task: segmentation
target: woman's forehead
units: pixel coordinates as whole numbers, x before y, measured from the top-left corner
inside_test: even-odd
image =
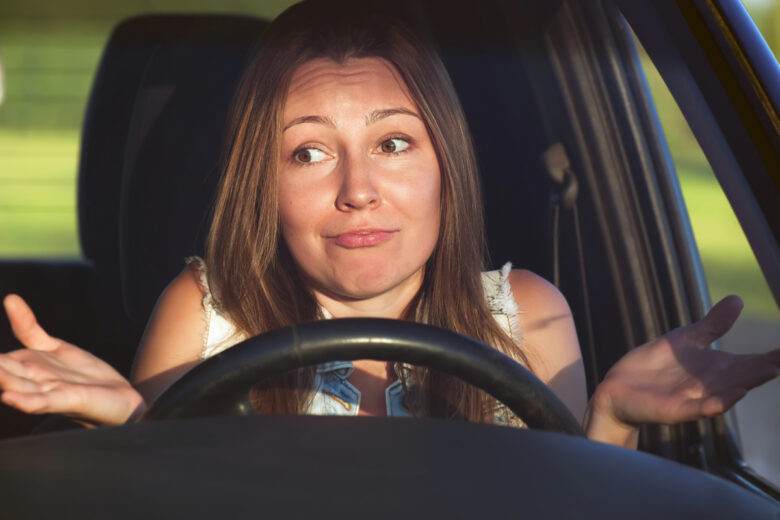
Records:
[[[380,58],[351,58],[342,63],[323,58],[318,58],[304,63],[293,72],[285,108],[285,119],[301,116],[297,112],[309,112],[323,106],[336,104],[340,101],[354,101],[360,103],[400,106],[416,112],[416,106],[403,79],[395,67],[390,63]]]

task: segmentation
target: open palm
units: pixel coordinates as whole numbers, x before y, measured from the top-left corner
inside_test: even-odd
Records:
[[[711,349],[710,345],[729,330],[741,312],[742,302],[737,296],[730,296],[718,302],[702,320],[673,330],[659,338],[632,350],[612,367],[599,387],[601,408],[623,424],[659,423],[672,424],[720,414],[729,409],[751,389],[768,381],[780,374],[780,348],[761,354],[740,355]]]
[[[37,414],[48,413],[59,413],[90,424],[122,424],[143,406],[143,399],[127,380],[109,365],[91,354],[63,340],[49,336],[39,324],[30,308],[20,296],[10,295],[4,299],[4,305],[15,336],[25,348],[0,355],[0,386],[2,402],[25,412]]]

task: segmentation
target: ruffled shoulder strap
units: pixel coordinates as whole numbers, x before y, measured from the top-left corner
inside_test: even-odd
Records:
[[[501,269],[482,273],[483,288],[488,306],[495,319],[510,336],[518,343],[522,343],[522,332],[519,321],[519,313],[521,312],[513,295],[509,279],[509,275],[512,269],[512,262],[507,262]]]
[[[204,301],[207,297],[210,303],[211,301],[211,294],[208,283],[205,261],[200,256],[192,256],[185,258],[185,264],[194,270],[197,275],[197,280],[200,288],[204,296]]]
[[[221,314],[215,307],[211,291],[209,286],[207,268],[203,259],[197,256],[192,256],[185,259],[186,265],[194,269],[198,275],[198,282],[203,294],[202,305],[204,312],[205,329],[203,336],[203,345],[201,355],[202,359],[210,357],[226,349],[244,339],[243,335],[238,332],[234,324],[226,317]]]

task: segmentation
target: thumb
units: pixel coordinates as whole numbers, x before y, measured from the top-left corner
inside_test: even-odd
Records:
[[[27,304],[20,296],[13,294],[9,294],[4,298],[3,302],[11,327],[16,338],[26,347],[35,350],[52,351],[60,344],[58,340],[48,335],[38,323],[33,312]]]
[[[743,306],[743,301],[739,296],[733,295],[729,295],[717,302],[701,320],[691,325],[695,339],[704,347],[726,334],[731,328],[741,313]]]

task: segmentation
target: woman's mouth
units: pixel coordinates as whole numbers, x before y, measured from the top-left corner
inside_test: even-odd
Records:
[[[334,237],[336,245],[350,249],[376,246],[389,240],[398,230],[365,229],[367,230],[356,230],[345,232]]]

